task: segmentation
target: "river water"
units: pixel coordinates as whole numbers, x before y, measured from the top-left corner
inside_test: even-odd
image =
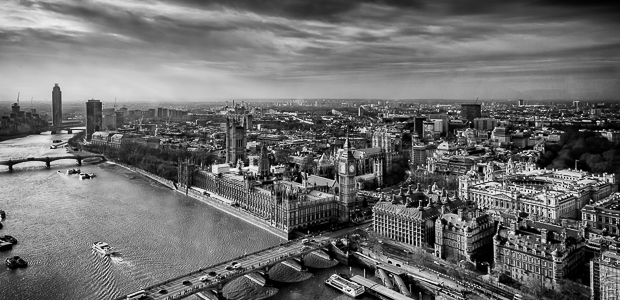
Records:
[[[66,169],[77,167],[74,160],[59,160],[52,163],[51,169],[46,169],[43,162],[31,162],[15,165],[11,174],[6,166],[0,166],[0,208],[7,213],[0,235],[11,235],[20,241],[10,250],[0,252],[0,300],[41,299],[111,299],[163,280],[213,264],[276,245],[284,240],[198,201],[164,187],[140,175],[109,163],[96,164],[84,163],[80,170],[97,175],[96,179],[80,181],[76,175],[66,175]],[[281,274],[272,277],[309,279],[295,283],[275,283],[268,291],[279,290],[271,299],[347,299],[343,294],[324,285],[323,281],[333,273],[350,272],[348,267],[341,265],[330,269],[310,269],[308,274]],[[39,156],[66,156],[65,149],[48,149],[53,140],[58,139],[65,141],[72,136],[68,134],[51,135],[47,133],[0,142],[0,159]],[[120,253],[111,257],[105,257],[93,252],[90,247],[93,241],[106,241]],[[10,270],[4,266],[4,259],[17,254],[29,262],[29,268]],[[243,279],[233,283],[227,288],[233,291],[243,289],[248,281]],[[353,273],[361,274],[363,270],[354,268]],[[372,299],[367,295],[361,299]]]

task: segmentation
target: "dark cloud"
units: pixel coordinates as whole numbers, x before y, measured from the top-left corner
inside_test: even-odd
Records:
[[[340,16],[349,12],[357,8],[363,4],[373,4],[407,8],[420,8],[425,6],[425,2],[418,0],[266,0],[262,1],[248,0],[186,0],[174,1],[166,0],[172,3],[183,3],[192,7],[207,8],[222,7],[268,15],[300,19],[311,19],[327,21],[341,21]]]
[[[248,0],[165,0],[176,4],[181,3],[194,7],[213,9],[215,7],[220,7],[246,11],[262,14],[297,19],[311,19],[335,22],[342,22],[342,16],[356,9],[365,4],[369,4],[432,14],[438,16],[490,15],[499,14],[509,18],[514,18],[516,13],[523,12],[523,17],[528,17],[530,12],[542,9],[551,9],[550,14],[558,16],[587,17],[602,15],[616,16],[620,15],[620,2],[599,0],[590,1],[572,0],[505,0],[501,1],[493,0],[461,0],[457,1],[449,0],[268,0],[262,1]]]

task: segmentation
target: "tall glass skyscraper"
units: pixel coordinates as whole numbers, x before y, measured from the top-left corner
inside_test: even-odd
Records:
[[[62,97],[60,88],[57,83],[56,83],[53,89],[52,94],[52,125],[55,126],[61,126],[62,124]]]
[[[86,103],[86,139],[89,140],[91,139],[93,133],[101,130],[102,126],[102,102],[99,100],[88,100]]]

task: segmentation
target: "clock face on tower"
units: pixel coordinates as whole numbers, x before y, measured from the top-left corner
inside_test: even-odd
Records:
[[[345,173],[346,171],[346,165],[344,164],[340,164],[340,173]]]
[[[355,172],[355,166],[354,164],[350,164],[349,167],[349,172],[351,173]]]

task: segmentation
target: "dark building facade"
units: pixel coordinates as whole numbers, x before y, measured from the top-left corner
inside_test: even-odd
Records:
[[[477,104],[473,103],[475,104],[461,104],[461,117],[462,119],[466,119],[471,124],[473,124],[475,118],[481,118],[481,104]]]
[[[62,97],[60,88],[57,83],[55,85],[52,92],[52,125],[55,126],[61,126],[62,124]]]
[[[102,101],[98,100],[91,99],[86,102],[86,139],[90,141],[93,133],[101,130],[102,124]]]
[[[245,164],[246,157],[246,153],[247,139],[246,135],[247,125],[246,119],[243,117],[235,116],[227,117],[225,125],[225,140],[226,162],[232,164],[236,164],[240,160]]]

